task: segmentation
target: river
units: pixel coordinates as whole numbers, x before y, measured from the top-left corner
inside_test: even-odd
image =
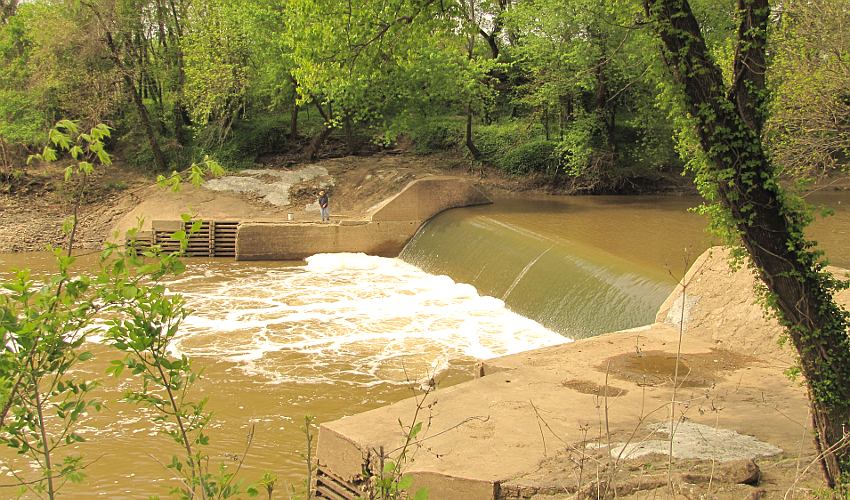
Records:
[[[173,351],[187,354],[204,376],[196,386],[198,397],[208,397],[214,414],[209,451],[213,463],[230,462],[245,449],[247,432],[254,427],[254,438],[243,468],[243,478],[253,482],[267,469],[296,486],[302,477],[305,444],[301,430],[305,414],[315,415],[320,423],[370,409],[410,396],[410,386],[436,373],[441,387],[469,379],[475,361],[650,322],[660,304],[693,260],[710,244],[703,218],[686,210],[699,202],[690,197],[530,197],[498,199],[495,205],[445,212],[423,228],[397,260],[348,254],[321,254],[302,262],[243,263],[226,260],[190,260],[187,272],[168,284],[170,290],[184,294],[194,313],[184,324]],[[94,341],[89,346],[95,357],[80,367],[89,377],[107,380],[98,396],[108,402],[104,410],[87,418],[80,433],[87,439],[78,449],[91,462],[83,485],[65,485],[63,492],[66,498],[136,498],[167,494],[169,471],[162,466],[178,450],[171,440],[156,432],[150,413],[120,400],[122,392],[135,383],[131,378],[106,379],[104,370],[118,355]],[[850,268],[850,193],[823,193],[815,200],[836,209],[836,215],[812,226],[812,236],[819,240],[834,264]],[[23,266],[47,273],[51,260],[44,254],[0,255],[0,272]],[[0,456],[18,471],[28,469],[5,449]]]

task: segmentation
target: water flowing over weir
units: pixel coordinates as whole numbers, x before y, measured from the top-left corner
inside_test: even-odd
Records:
[[[432,274],[448,274],[458,281],[471,284],[482,294],[502,298],[510,309],[568,337],[580,338],[650,323],[676,281],[662,270],[624,259],[606,251],[552,232],[538,231],[519,221],[511,221],[486,209],[453,211],[442,214],[421,229],[400,255],[402,259]]]

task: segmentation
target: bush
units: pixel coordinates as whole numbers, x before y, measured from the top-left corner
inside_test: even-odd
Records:
[[[457,147],[463,143],[463,134],[458,123],[450,120],[427,120],[418,124],[408,132],[415,145],[416,152],[420,154],[425,154],[443,151],[451,150]]]
[[[221,163],[229,167],[244,168],[252,166],[260,155],[271,152],[285,150],[289,138],[288,134],[289,130],[288,116],[278,116],[266,115],[247,120],[238,120],[234,122],[228,136],[222,144],[203,147],[203,153],[214,157]],[[218,127],[210,127],[199,130],[196,135],[200,144],[215,144],[217,140],[216,136],[219,132]]]
[[[503,122],[479,126],[474,129],[474,141],[486,161],[501,168],[501,159],[513,149],[528,141],[542,137],[542,132],[536,127],[530,126],[526,123],[518,120],[510,120]]]
[[[523,175],[533,173],[552,173],[558,166],[558,158],[556,154],[556,149],[557,143],[540,139],[536,139],[513,148],[500,158],[500,162],[497,166],[504,171],[514,175]]]
[[[553,173],[558,164],[555,152],[557,142],[545,140],[543,129],[539,124],[526,122],[522,120],[510,120],[504,122],[478,127],[475,138],[475,142],[482,154],[484,160],[508,174],[515,175],[524,175],[532,173]]]

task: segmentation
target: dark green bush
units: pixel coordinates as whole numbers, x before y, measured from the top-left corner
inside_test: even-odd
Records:
[[[204,153],[211,156],[224,165],[234,168],[245,168],[254,164],[258,156],[266,153],[285,150],[288,142],[289,125],[286,116],[262,115],[249,120],[238,120],[233,123],[228,135],[220,145],[216,144],[215,135],[220,133],[217,127],[212,127],[208,130],[200,130],[197,134],[201,144],[210,144],[204,148]]]
[[[521,175],[533,173],[553,173],[558,164],[558,159],[556,153],[556,142],[537,139],[517,146],[511,149],[499,159],[497,166],[505,172],[515,175]]]
[[[408,132],[415,145],[415,149],[417,153],[422,154],[451,150],[463,143],[463,136],[459,124],[450,120],[429,120],[417,125]]]

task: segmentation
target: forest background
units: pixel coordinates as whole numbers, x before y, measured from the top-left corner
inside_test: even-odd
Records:
[[[251,165],[262,154],[284,152],[314,159],[324,154],[365,154],[401,144],[423,153],[451,150],[512,175],[531,176],[575,192],[630,192],[655,188],[665,172],[679,172],[695,145],[678,105],[675,90],[640,2],[577,0],[252,0],[236,2],[209,0],[0,0],[0,185],[8,192],[26,178],[26,157],[44,147],[49,128],[60,119],[78,120],[84,129],[103,122],[115,130],[107,145],[120,163],[154,174],[183,169],[209,155],[230,169]],[[792,176],[828,173],[847,164],[850,137],[850,9],[847,0],[777,1],[770,21],[769,118],[763,135],[777,164]],[[736,2],[731,0],[695,0],[692,5],[712,54],[731,79],[736,35]]]

